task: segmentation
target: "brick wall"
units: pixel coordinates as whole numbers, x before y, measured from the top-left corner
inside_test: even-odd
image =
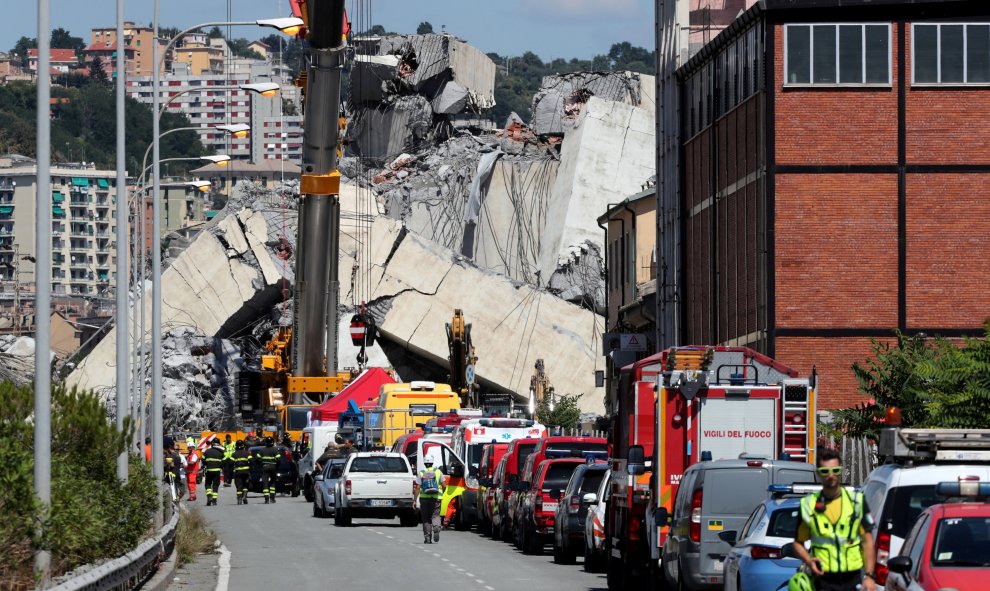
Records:
[[[907,176],[907,321],[909,327],[929,328],[969,328],[981,326],[984,319],[990,316],[990,202],[986,189],[990,184],[990,173],[944,174],[912,174]]]
[[[810,328],[891,327],[897,325],[897,175],[843,174],[787,175],[779,174],[776,179],[775,220],[776,326]]]
[[[817,369],[820,383],[818,409],[823,410],[848,407],[863,401],[865,397],[857,392],[857,384],[852,372],[851,367],[854,362],[862,362],[871,357],[872,349],[870,339],[864,338],[779,337],[776,341],[776,359],[782,363],[797,370],[801,376],[810,376],[813,367]]]
[[[777,164],[895,164],[897,157],[897,94],[895,89],[898,72],[895,54],[892,47],[892,85],[888,88],[782,88],[780,81],[784,80],[784,25],[776,25],[774,29],[776,53],[773,66],[776,108],[775,135]],[[897,39],[897,26],[892,25],[892,40]]]

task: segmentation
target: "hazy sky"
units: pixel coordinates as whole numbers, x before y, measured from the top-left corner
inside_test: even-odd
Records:
[[[546,60],[559,57],[587,58],[607,52],[612,43],[623,41],[654,49],[654,21],[653,0],[362,0],[346,0],[351,20],[380,24],[390,31],[413,33],[420,22],[429,21],[439,33],[442,24],[451,33],[461,37],[485,52],[496,52],[502,55],[518,55],[530,49]],[[289,0],[159,0],[161,26],[187,27],[204,22],[227,20],[229,3],[231,20],[251,20],[290,15]],[[91,28],[114,26],[116,21],[116,0],[51,0],[52,28],[62,27],[89,43]],[[0,0],[0,4],[7,5],[6,17],[0,20],[0,50],[8,51],[20,36],[36,37],[37,31],[37,3],[23,0]],[[153,19],[153,0],[126,0],[125,16],[128,20],[148,24]],[[231,35],[253,40],[269,33],[259,28],[239,27],[231,30]]]

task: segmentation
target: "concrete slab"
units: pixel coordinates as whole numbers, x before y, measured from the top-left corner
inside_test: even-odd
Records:
[[[655,172],[655,130],[652,112],[622,103],[591,97],[571,131],[565,135],[561,149],[561,161],[551,194],[551,198],[546,217],[555,223],[548,224],[542,238],[544,246],[538,266],[543,276],[549,278],[558,266],[568,262],[573,248],[578,248],[587,241],[602,246],[603,234],[591,212],[605,212],[609,203],[615,203],[642,190],[642,186]]]
[[[537,135],[563,135],[572,129],[588,100],[593,96],[606,101],[615,101],[642,108],[650,112],[655,112],[655,77],[631,72],[578,72],[544,77],[541,87],[533,99],[531,128]]]

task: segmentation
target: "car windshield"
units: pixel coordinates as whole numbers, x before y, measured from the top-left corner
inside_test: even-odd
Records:
[[[795,538],[797,533],[800,520],[799,507],[788,508],[780,509],[772,513],[767,531],[767,536],[772,537]]]
[[[518,453],[517,472],[522,472],[528,458],[533,452],[536,446],[536,442],[531,444],[518,445]]]
[[[935,538],[932,557],[932,566],[939,567],[983,567],[990,566],[990,517],[965,517],[961,518],[944,518],[939,522]]]
[[[356,473],[360,472],[369,473],[406,472],[407,468],[402,459],[397,457],[360,457],[355,458],[350,468],[350,472]]]
[[[287,428],[289,430],[301,430],[307,427],[309,420],[309,413],[312,409],[311,407],[302,407],[288,407]]]
[[[605,474],[605,470],[588,470],[584,475],[581,485],[581,493],[597,493],[598,489]]]
[[[484,444],[482,443],[474,444],[468,446],[468,461],[470,466],[477,468],[479,467],[482,456],[484,452]]]
[[[922,485],[894,487],[889,493],[885,504],[881,524],[888,524],[891,535],[901,538],[905,538],[911,527],[926,508],[941,501],[935,492],[934,484]]]
[[[568,462],[564,463],[551,464],[547,469],[542,488],[545,490],[550,490],[555,489],[564,490],[577,464]]]

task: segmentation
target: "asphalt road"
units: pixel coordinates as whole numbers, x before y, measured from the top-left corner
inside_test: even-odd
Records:
[[[397,520],[355,519],[352,527],[335,527],[332,520],[312,517],[312,505],[302,497],[279,496],[275,505],[265,505],[260,495],[251,494],[247,506],[237,506],[233,487],[221,488],[218,507],[205,507],[205,494],[198,503],[229,553],[229,574],[225,573],[224,560],[221,556],[218,591],[229,589],[240,591],[298,591],[312,589],[345,588],[351,591],[387,589],[397,591],[430,590],[460,588],[492,591],[605,590],[605,576],[585,572],[580,564],[567,566],[553,564],[549,545],[542,556],[526,556],[509,544],[494,541],[475,532],[443,531],[438,544],[424,545],[421,528],[400,527]]]

